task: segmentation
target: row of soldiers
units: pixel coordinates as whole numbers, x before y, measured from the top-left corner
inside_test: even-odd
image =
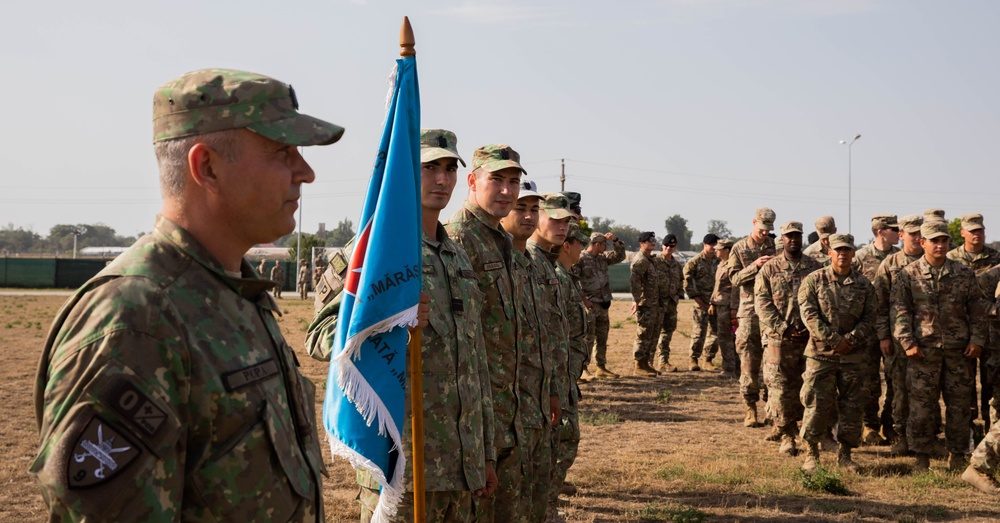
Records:
[[[310,281],[308,262],[303,259],[300,263],[296,281],[296,286],[300,299],[304,300],[307,299]],[[284,282],[285,274],[281,260],[276,260],[268,275],[270,280],[277,283],[273,291],[274,296],[280,299]],[[318,284],[322,275],[326,268],[326,261],[321,254],[316,256],[313,281],[313,285]],[[262,276],[267,275],[267,260],[262,258],[256,268],[258,274]]]
[[[605,324],[611,296],[605,265],[625,259],[624,243],[610,233],[589,238],[580,231],[579,194],[539,193],[534,182],[528,181],[518,153],[508,145],[496,144],[476,148],[466,180],[469,193],[461,208],[444,224],[439,221],[441,211],[447,206],[457,182],[460,158],[455,133],[440,128],[421,131],[423,299],[429,306],[428,323],[422,335],[426,521],[542,522],[557,515],[558,494],[572,494],[576,488],[564,480],[575,459],[580,438],[578,411],[580,393],[577,383],[590,356],[587,346],[588,309],[602,311]],[[306,343],[309,353],[320,360],[329,359],[343,276],[332,268],[346,266],[332,262],[317,287],[318,315],[310,328]],[[413,521],[410,414],[408,400],[402,440],[407,463],[404,479],[407,488],[393,521]],[[379,485],[369,473],[359,472],[361,521],[369,521],[379,505]],[[596,266],[603,266],[604,282],[598,292],[584,295],[577,274],[592,274]],[[585,247],[588,261],[575,268]]]
[[[943,395],[945,405],[944,432],[950,470],[966,469],[962,477],[985,492],[999,493],[990,475],[997,468],[1000,433],[994,389],[1000,368],[995,299],[1000,273],[1000,253],[986,245],[982,215],[976,214],[961,217],[963,245],[952,249],[943,210],[930,208],[923,216],[874,215],[871,222],[874,241],[858,250],[851,234],[837,234],[832,216],[816,220],[820,240],[802,249],[803,224],[789,221],[780,227],[780,238],[773,234],[775,213],[765,207],[756,211],[751,235],[736,242],[706,235],[702,252],[687,262],[679,279],[669,246],[676,239],[665,237],[663,256],[653,257],[654,233],[640,234],[640,253],[632,262],[631,286],[638,324],[634,356],[635,373],[649,376],[677,369],[669,364],[669,347],[655,347],[657,334],[668,336],[667,317],[681,285],[694,301],[691,370],[698,370],[698,358],[706,341],[716,337],[723,359],[724,376],[739,377],[741,393],[746,403],[745,426],[774,425],[766,440],[781,442],[780,453],[797,455],[796,435],[808,445],[803,469],[809,473],[818,466],[820,448],[838,450],[838,465],[857,470],[850,451],[863,443],[874,444],[890,441],[894,455],[916,454],[916,470],[927,470],[942,423],[939,402]],[[995,425],[969,461],[972,421],[980,413]],[[762,390],[766,404],[763,420],[756,409]],[[885,397],[879,416],[882,381],[880,369],[884,369]],[[738,363],[728,350],[733,331]],[[976,394],[976,370],[980,370],[981,398]],[[659,354],[659,367],[652,367],[654,354]],[[715,353],[707,350],[706,365]],[[895,247],[902,236],[904,248]]]

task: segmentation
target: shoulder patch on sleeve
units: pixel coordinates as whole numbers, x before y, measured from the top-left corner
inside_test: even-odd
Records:
[[[155,435],[166,419],[166,413],[132,383],[128,381],[122,381],[107,400],[112,407],[127,420],[149,435]]]
[[[90,420],[78,436],[67,458],[67,485],[72,489],[92,487],[106,482],[124,469],[142,454],[140,447],[130,440],[124,431],[120,431],[95,414]]]

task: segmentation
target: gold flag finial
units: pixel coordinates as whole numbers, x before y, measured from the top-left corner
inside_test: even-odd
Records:
[[[406,57],[409,56],[415,56],[416,53],[414,48],[415,44],[415,40],[412,28],[407,16],[404,16],[400,32],[400,56]]]

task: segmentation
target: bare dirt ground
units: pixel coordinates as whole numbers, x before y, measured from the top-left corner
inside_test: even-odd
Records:
[[[567,522],[720,521],[877,521],[881,522],[958,521],[1000,521],[1000,501],[975,492],[947,471],[945,461],[933,459],[930,473],[911,473],[912,458],[889,458],[886,447],[863,447],[854,454],[862,469],[859,474],[836,469],[834,455],[823,454],[823,461],[850,492],[845,496],[815,492],[804,487],[798,468],[802,459],[778,456],[776,444],[762,441],[766,430],[742,427],[742,402],[735,382],[719,378],[720,371],[680,372],[654,378],[630,376],[631,350],[635,326],[627,316],[627,302],[614,302],[608,366],[624,376],[618,380],[602,380],[583,384],[582,437],[579,456],[568,478],[580,488],[564,507]],[[0,400],[5,418],[0,427],[0,522],[32,522],[46,519],[43,502],[33,479],[26,473],[38,445],[32,394],[37,361],[49,325],[65,296],[0,296],[0,348],[4,357],[0,372]],[[354,474],[344,460],[332,464],[324,489],[328,522],[358,521]],[[289,342],[297,349],[304,373],[322,389],[328,367],[309,358],[302,349],[304,331],[312,317],[312,303],[286,299],[280,301],[286,313],[279,321]],[[689,357],[690,303],[681,302],[680,324],[672,342],[672,364],[687,364]]]

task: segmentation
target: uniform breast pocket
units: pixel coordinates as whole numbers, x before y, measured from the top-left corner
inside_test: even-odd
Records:
[[[494,262],[501,264],[500,268],[493,270],[486,271],[483,275],[485,278],[487,292],[496,295],[503,309],[506,318],[511,320],[514,316],[514,308],[510,281],[506,276],[502,262]],[[485,264],[489,266],[492,264]]]
[[[457,328],[465,331],[466,336],[474,337],[478,328],[481,323],[481,318],[485,296],[480,290],[473,271],[464,271],[472,276],[460,276],[458,279],[458,287],[460,294],[459,298],[463,303],[463,307],[464,313],[460,316],[456,316]],[[508,299],[505,304],[505,308],[508,306],[512,308],[513,306],[512,300]],[[494,282],[494,285],[499,285],[499,282]],[[513,312],[512,310],[508,317],[512,316]]]

